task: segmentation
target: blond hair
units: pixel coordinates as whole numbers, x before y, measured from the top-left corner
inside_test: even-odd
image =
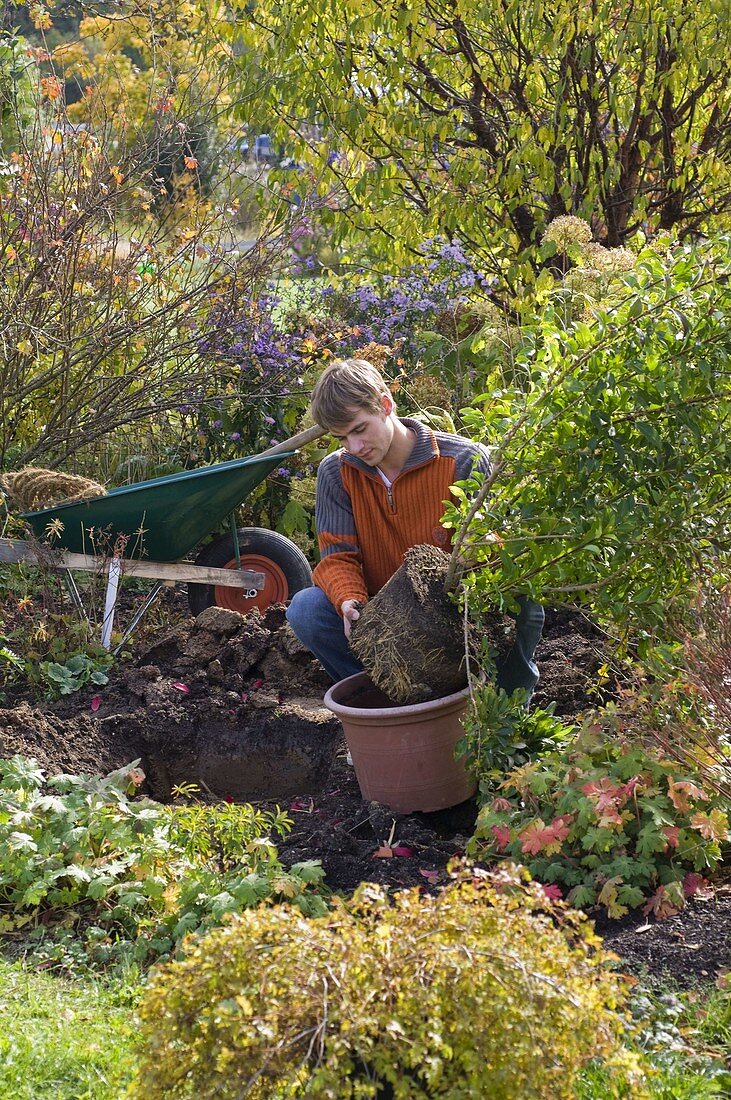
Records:
[[[314,421],[329,431],[343,426],[349,422],[357,411],[363,410],[373,413],[382,411],[382,396],[390,396],[388,385],[378,371],[365,359],[352,358],[333,361],[322,373],[313,391],[311,399],[311,410]]]

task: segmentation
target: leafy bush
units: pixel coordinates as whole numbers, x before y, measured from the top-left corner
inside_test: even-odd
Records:
[[[579,321],[567,316],[564,289],[548,288],[542,305],[523,325],[515,362],[522,384],[498,370],[486,377],[471,409],[462,412],[471,433],[493,445],[494,469],[478,500],[468,490],[447,521],[455,527],[462,555],[478,565],[464,577],[473,607],[507,606],[521,592],[543,602],[577,602],[634,639],[643,655],[696,593],[699,562],[712,560],[722,572],[730,548],[728,532],[729,398],[727,359],[731,238],[696,245],[646,248],[624,280],[615,285],[612,299]]]
[[[526,763],[532,758],[557,748],[570,739],[575,727],[567,725],[553,714],[555,704],[551,704],[545,709],[535,707],[529,710],[524,706],[525,693],[519,690],[510,695],[487,682],[474,686],[469,710],[463,720],[465,734],[456,747],[456,755],[465,756],[465,763],[476,775],[482,797],[494,791],[496,783],[508,772]]]
[[[730,838],[728,816],[719,799],[700,787],[695,773],[614,729],[604,730],[597,724],[585,727],[574,744],[564,751],[550,753],[511,772],[501,785],[501,794],[481,809],[467,850],[482,859],[511,858],[523,862],[534,876],[544,883],[557,884],[567,892],[569,902],[577,907],[602,906],[611,917],[619,917],[644,903],[644,911],[662,917],[678,911],[703,882],[702,874],[714,870],[721,858],[721,844]]]
[[[411,1100],[429,1097],[570,1098],[579,1069],[589,1058],[617,1055],[621,1023],[614,1009],[623,996],[622,979],[608,971],[598,941],[576,914],[550,905],[535,884],[524,884],[514,869],[499,876],[463,874],[435,898],[411,889],[389,899],[380,887],[366,885],[327,917],[309,921],[287,906],[248,912],[190,947],[185,958],[156,970],[140,1009],[142,1052],[132,1096],[168,1100],[249,1097],[317,1096],[339,1098],[385,1095]]]
[[[17,757],[0,761],[0,932],[27,925],[43,913],[46,926],[59,922],[70,926],[95,923],[97,931],[91,940],[112,936],[125,942],[139,963],[169,952],[186,933],[214,926],[227,914],[269,900],[290,900],[305,913],[323,913],[327,906],[317,891],[324,874],[317,862],[298,863],[285,872],[270,834],[285,835],[291,824],[284,813],[259,811],[249,805],[163,806],[145,799],[129,798],[145,777],[135,763],[103,778],[62,775],[47,779],[34,761]]]

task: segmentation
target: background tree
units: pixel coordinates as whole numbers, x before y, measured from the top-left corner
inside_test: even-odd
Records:
[[[50,466],[68,465],[72,455],[93,464],[96,445],[113,440],[116,460],[120,461],[140,424],[160,433],[167,413],[175,422],[181,414],[223,394],[225,384],[204,347],[210,312],[249,298],[289,244],[281,231],[291,210],[283,207],[279,216],[263,224],[257,247],[245,254],[231,249],[230,211],[208,199],[199,183],[200,167],[190,140],[202,118],[220,109],[219,86],[203,82],[193,95],[190,68],[178,83],[175,55],[189,46],[197,22],[181,23],[164,48],[166,10],[163,5],[131,28],[143,44],[158,40],[145,75],[147,109],[123,118],[124,86],[105,112],[103,90],[92,87],[88,98],[93,104],[83,126],[70,124],[63,77],[43,46],[30,46],[22,76],[30,91],[28,119],[15,110],[12,119],[17,146],[0,164],[0,460],[0,467],[39,463]],[[250,396],[264,384],[256,369],[242,367],[237,381]],[[100,65],[99,78],[112,84],[111,71]],[[181,5],[185,15],[196,12],[192,5]],[[197,460],[192,452],[178,461]]]
[[[731,30],[726,3],[685,4],[680,0],[595,0],[587,6],[560,0],[549,6],[498,0],[436,2],[419,0],[405,6],[346,0],[334,6],[317,1],[294,9],[280,0],[265,0],[255,6],[236,0],[240,113],[297,148],[296,156],[329,163],[329,176],[322,182],[339,196],[333,224],[341,238],[360,232],[391,255],[436,232],[459,237],[513,293],[551,256],[538,246],[547,223],[568,212],[588,218],[600,243],[616,248],[659,229],[699,235],[727,223],[731,200],[730,170],[731,94],[727,61]]]

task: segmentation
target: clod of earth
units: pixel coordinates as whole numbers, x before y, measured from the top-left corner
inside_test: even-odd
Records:
[[[468,653],[475,649],[477,640],[474,629],[465,619],[458,605],[444,590],[450,556],[435,546],[420,544],[407,551],[402,564],[387,583],[360,611],[360,618],[353,624],[350,645],[375,685],[395,704],[408,705],[429,701],[458,692],[467,685]],[[496,651],[504,650],[512,632],[502,615],[495,614],[482,625]]]
[[[444,593],[444,583],[449,557],[444,551],[429,545],[418,545],[407,551],[401,566],[382,589],[363,607],[352,631],[350,645],[374,683],[396,704],[414,704],[460,691],[467,683],[464,627],[458,606]]]

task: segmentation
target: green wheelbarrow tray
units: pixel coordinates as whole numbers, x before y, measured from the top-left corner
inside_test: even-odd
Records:
[[[286,451],[273,454],[238,459],[152,479],[113,489],[106,495],[21,514],[40,541],[52,541],[53,546],[73,553],[90,554],[104,553],[100,540],[108,553],[119,535],[128,536],[124,556],[130,558],[147,558],[163,563],[179,561],[219,526],[261,481],[295,451]],[[64,526],[58,535],[49,536],[48,526],[57,520]]]

